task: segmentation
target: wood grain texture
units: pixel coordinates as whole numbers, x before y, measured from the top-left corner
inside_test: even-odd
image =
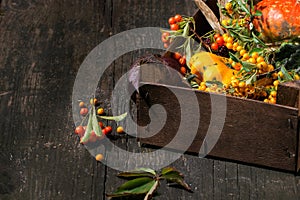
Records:
[[[72,90],[76,75],[83,60],[94,47],[112,35],[134,28],[148,26],[167,27],[167,19],[176,13],[192,15],[196,12],[196,6],[190,0],[178,1],[157,0],[153,1],[123,0],[94,0],[88,1],[72,0],[1,0],[0,28],[0,116],[0,200],[27,199],[31,200],[106,199],[105,194],[113,191],[123,180],[116,178],[117,171],[95,161],[93,157],[84,146],[80,145],[77,137],[73,134],[74,124],[72,117]],[[162,185],[157,198],[169,200],[179,199],[298,199],[300,192],[300,178],[290,174],[244,165],[210,159],[203,159],[190,155],[182,155],[180,159],[171,164],[183,172],[194,190],[194,194]],[[139,51],[127,54],[116,60],[107,71],[99,85],[100,89],[98,95],[103,106],[111,106],[109,96],[119,77],[126,72],[132,62],[147,51]],[[145,147],[139,147],[135,138],[115,135],[113,140],[115,145],[133,152],[145,152],[153,150]],[[136,160],[127,162],[140,162]],[[112,113],[110,108],[107,113]]]

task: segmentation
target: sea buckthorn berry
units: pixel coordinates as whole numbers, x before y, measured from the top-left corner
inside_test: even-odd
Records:
[[[265,104],[266,103],[269,103],[269,99],[264,99]]]
[[[239,51],[241,57],[242,56],[247,52],[245,49],[244,49],[243,49]]]
[[[229,36],[226,41],[228,43],[233,43],[233,37],[231,37]]]
[[[253,52],[251,55],[252,58],[257,59],[259,55],[258,52]]]
[[[239,83],[239,87],[242,88],[246,86],[245,81],[244,83],[243,81]]]
[[[277,93],[274,89],[273,91],[270,92],[270,94],[272,97],[276,97]]]
[[[270,98],[269,103],[274,104],[276,104],[276,98]]]
[[[269,72],[274,70],[274,66],[270,64],[268,66],[268,70]]]
[[[258,56],[256,61],[258,62],[256,63],[264,62],[265,60],[262,56]]]
[[[85,104],[82,100],[79,104],[79,106],[80,108],[85,107]]]
[[[297,74],[295,74],[294,77],[295,80],[300,80],[300,76]]]
[[[278,74],[279,77],[282,78],[283,78],[284,75],[283,75],[282,71],[279,71]]]
[[[239,45],[236,49],[236,51],[240,52],[243,48],[243,47]]]
[[[233,47],[232,43],[227,42],[225,46],[229,49],[233,49]]]
[[[231,2],[227,2],[225,5],[225,9],[228,11],[232,9],[232,3]]]
[[[97,114],[100,115],[104,114],[104,109],[102,108],[98,108],[97,110]]]
[[[279,80],[275,80],[273,83],[273,84],[276,88],[279,84]]]
[[[124,131],[123,127],[122,126],[118,126],[116,131],[118,132],[116,133],[123,133]]]
[[[256,59],[252,57],[250,57],[248,61],[250,63],[255,64],[256,63]]]
[[[243,55],[243,59],[246,60],[249,58],[249,54],[248,53],[244,53]]]
[[[95,157],[96,160],[99,161],[103,160],[104,158],[103,154],[97,154]]]
[[[96,98],[92,98],[91,100],[90,98],[90,104],[92,105],[96,105],[98,101]]]

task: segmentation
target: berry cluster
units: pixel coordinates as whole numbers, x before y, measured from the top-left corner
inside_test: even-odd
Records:
[[[88,139],[88,141],[82,142],[84,141],[80,140],[82,144],[93,143],[99,141],[100,141],[110,134],[112,133],[112,126],[107,125],[107,127],[102,121],[98,121],[99,127],[101,128],[102,134],[101,136],[96,135],[95,131],[93,129]],[[89,110],[88,106],[82,101],[81,100],[79,104],[80,110],[80,114],[82,117],[83,118],[82,123],[84,122],[90,111]],[[100,107],[97,99],[96,98],[92,98],[90,101],[90,106],[94,106],[96,108],[98,116],[105,115],[105,113],[104,108]],[[75,134],[79,136],[81,140],[83,138],[86,132],[87,126],[81,124],[75,128]],[[118,126],[116,132],[119,133],[123,133],[123,128],[122,126]]]

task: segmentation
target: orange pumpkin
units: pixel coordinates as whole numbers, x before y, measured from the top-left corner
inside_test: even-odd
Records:
[[[300,36],[300,0],[287,0],[283,1],[279,0],[263,0],[256,4],[255,9],[262,12],[262,16],[256,17],[253,21],[254,26],[261,34],[261,38],[266,42],[270,42],[281,41],[287,39],[291,39]]]

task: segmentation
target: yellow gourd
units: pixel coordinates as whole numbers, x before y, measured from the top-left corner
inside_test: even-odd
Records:
[[[193,55],[190,60],[190,65],[191,73],[196,75],[199,80],[202,81],[219,81],[223,83],[224,84],[229,84],[231,81],[231,77],[237,73],[237,71],[229,68],[226,64],[226,61],[228,64],[227,58],[222,57],[209,52],[200,52]]]

